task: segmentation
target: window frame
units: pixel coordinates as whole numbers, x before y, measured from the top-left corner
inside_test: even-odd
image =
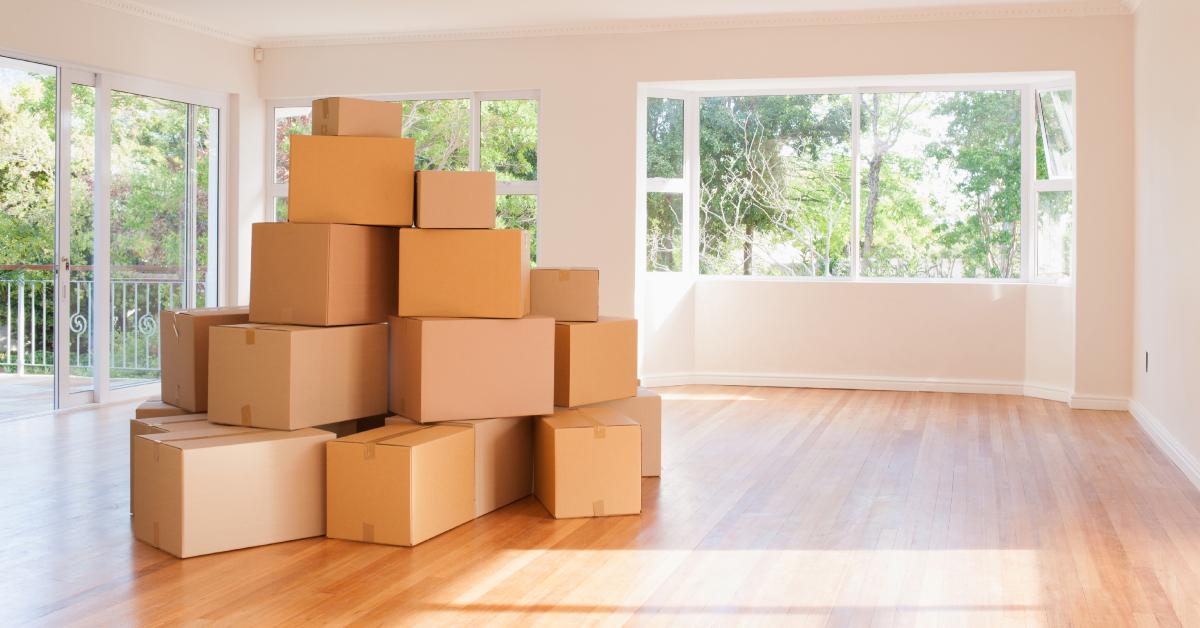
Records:
[[[541,233],[541,216],[540,181],[542,149],[542,110],[540,90],[511,90],[395,93],[354,97],[388,102],[414,100],[470,100],[471,121],[468,170],[479,170],[481,155],[481,124],[482,104],[487,101],[508,100],[534,100],[537,104],[537,122],[538,128],[537,151],[539,164],[538,178],[531,181],[496,181],[496,196],[521,195],[534,196],[537,207],[536,232]],[[267,201],[264,205],[263,219],[268,222],[276,222],[276,205],[278,198],[288,199],[288,182],[276,183],[275,178],[276,150],[275,139],[275,110],[279,108],[311,106],[312,101],[325,96],[315,96],[311,98],[272,99],[266,102],[266,176]]]
[[[697,281],[836,282],[872,283],[989,284],[1019,284],[1032,283],[1071,285],[1075,274],[1075,252],[1073,248],[1069,278],[1039,278],[1036,268],[1038,193],[1045,191],[1072,191],[1072,233],[1077,229],[1076,173],[1071,179],[1037,180],[1036,144],[1038,129],[1036,100],[1038,91],[1076,90],[1074,79],[1015,81],[956,81],[954,75],[946,75],[946,82],[918,81],[908,84],[904,77],[892,77],[893,82],[865,80],[856,86],[832,81],[828,87],[810,86],[773,89],[677,89],[640,84],[638,91],[637,180],[636,192],[638,272],[658,276],[683,276]],[[861,230],[861,95],[874,93],[969,92],[975,91],[1010,91],[1020,94],[1021,125],[1021,276],[1008,278],[968,278],[882,277],[864,276],[861,272],[861,252],[857,244]],[[706,97],[833,95],[851,97],[851,220],[853,239],[849,276],[774,276],[701,274],[699,267],[699,207],[700,189],[699,120],[700,100]],[[684,103],[684,180],[646,178],[646,114],[648,98],[682,99]],[[677,191],[681,184],[684,192],[683,271],[657,271],[646,269],[647,192]],[[1072,106],[1077,112],[1077,99],[1072,97]]]

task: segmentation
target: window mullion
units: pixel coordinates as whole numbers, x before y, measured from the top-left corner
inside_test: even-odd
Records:
[[[684,238],[684,272],[694,276],[699,275],[700,235],[699,217],[700,213],[700,161],[699,148],[700,118],[699,96],[690,93],[684,100],[684,178],[686,186],[682,193],[685,207],[683,228]]]
[[[861,132],[861,92],[855,90],[852,95],[851,136],[851,231],[849,240],[850,256],[850,280],[858,280],[861,274],[860,265],[860,231],[861,191],[860,166]]]
[[[1036,145],[1035,126],[1036,122],[1035,97],[1033,89],[1027,86],[1021,90],[1021,227],[1021,278],[1027,281],[1036,276],[1034,266],[1037,262],[1035,249],[1037,227],[1035,218],[1036,206]]]
[[[478,92],[471,93],[471,118],[469,164],[469,169],[473,171],[480,171],[481,156],[481,103],[480,96]]]

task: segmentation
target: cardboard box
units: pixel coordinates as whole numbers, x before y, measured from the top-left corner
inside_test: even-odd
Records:
[[[363,324],[385,322],[394,309],[396,301],[397,230],[393,228],[333,224],[255,223],[252,228],[252,251],[250,305],[250,322],[323,326]]]
[[[161,417],[166,417],[193,414],[182,408],[168,404],[160,400],[155,399],[151,399],[139,404],[135,410],[135,419],[151,419]]]
[[[530,271],[531,313],[552,316],[558,321],[585,322],[596,322],[599,317],[599,270],[594,268],[537,268]]]
[[[464,171],[417,171],[415,183],[415,226],[421,228],[466,228],[491,229],[496,227],[496,181],[494,172]]]
[[[165,310],[160,313],[159,327],[162,401],[181,408],[189,412],[203,412],[207,409],[208,389],[209,329],[214,326],[248,322],[248,307],[228,307],[170,311]]]
[[[292,135],[291,140],[289,190],[289,221],[303,223],[337,223],[388,226],[411,226],[413,221],[414,140],[402,138],[312,136]]]
[[[398,316],[436,316],[482,318],[519,318],[529,313],[529,235],[521,230],[406,229],[399,233]]]
[[[211,330],[210,396],[208,419],[212,422],[284,430],[292,430],[384,414],[387,407],[387,326],[382,324],[330,327],[248,324],[216,327]]]
[[[325,491],[325,443],[334,439],[332,432],[314,429],[284,431],[223,428],[219,431],[162,433],[136,436],[133,446],[134,499],[133,527],[136,538],[181,558],[322,535],[324,531]]]
[[[333,97],[314,100],[312,104],[312,135],[339,136],[401,137],[403,130],[403,108],[401,104],[382,101],[340,97]]]
[[[656,477],[661,475],[661,455],[662,401],[660,396],[652,390],[638,387],[636,396],[603,402],[586,406],[584,408],[609,408],[637,422],[642,427],[641,466],[643,477]]]
[[[459,422],[453,424],[471,427],[474,437],[475,505],[474,516],[479,517],[532,494],[533,480],[533,419],[529,417],[511,417]]]
[[[470,427],[447,424],[433,426],[399,423],[391,423],[380,428],[330,442],[327,446],[327,484],[328,490],[327,537],[394,545],[413,546],[471,520],[474,515],[474,439]]]
[[[565,518],[631,514],[638,514],[641,510],[641,494],[640,451],[641,429],[636,422],[608,408],[564,409],[551,416],[538,418],[535,430],[535,495],[555,518]]]
[[[390,344],[390,371],[389,404],[391,412],[421,423],[443,421],[548,414],[554,410],[554,322],[551,318],[530,316],[518,319],[410,318],[391,317],[389,326]]]
[[[130,513],[133,513],[133,461],[132,454],[135,437],[140,435],[181,431],[191,431],[200,430],[212,427],[218,427],[207,422],[205,414],[159,414],[143,415],[142,408],[148,404],[160,404],[167,409],[179,409],[161,402],[152,400],[144,403],[138,408],[138,414],[130,422]],[[226,426],[220,426],[220,429],[231,429]]]
[[[602,317],[597,323],[560,322],[556,324],[555,345],[555,406],[573,407],[634,396],[637,391],[637,320]]]

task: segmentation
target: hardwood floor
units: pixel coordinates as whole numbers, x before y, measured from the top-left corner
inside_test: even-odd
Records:
[[[0,424],[0,624],[237,624],[241,625],[559,623],[785,624],[807,626],[1200,626],[1200,494],[1124,413],[1073,411],[1058,403],[1006,396],[693,386],[661,389],[665,397],[663,478],[644,480],[642,516],[555,521],[531,497],[411,549],[314,539],[180,561],[131,539],[127,512],[127,405]]]

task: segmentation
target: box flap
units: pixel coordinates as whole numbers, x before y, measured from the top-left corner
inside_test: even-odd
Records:
[[[385,446],[414,447],[458,433],[473,429],[469,427],[458,425],[436,424],[432,425],[422,425],[416,430],[411,430],[380,442],[379,444]]]
[[[337,439],[335,443],[356,444],[377,443],[384,440],[415,430],[421,429],[425,426],[413,423],[389,423],[381,427],[369,430]]]
[[[228,428],[235,431],[225,431],[218,433],[193,431],[143,435],[139,437],[182,450],[189,450],[213,447],[304,438],[318,438],[324,440],[332,440],[335,436],[330,432],[314,428],[306,428],[292,431],[251,428]]]
[[[577,408],[573,409],[562,409],[552,415],[543,417],[544,421],[554,429],[568,429],[583,428],[635,426],[639,425],[637,422],[609,408]]]

